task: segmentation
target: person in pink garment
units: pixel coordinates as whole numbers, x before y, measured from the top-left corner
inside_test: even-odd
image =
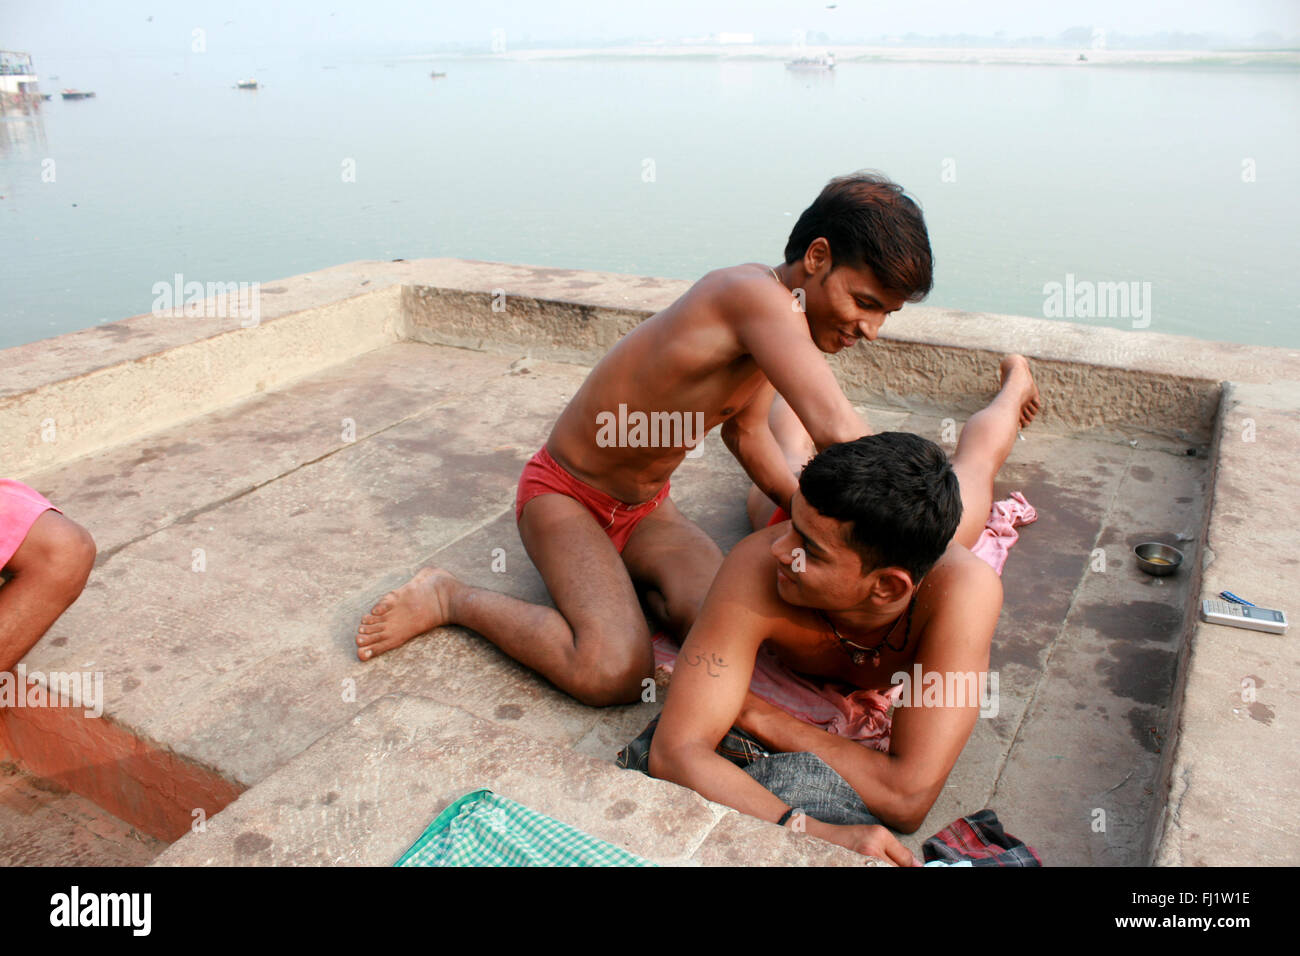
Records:
[[[0,673],[11,671],[81,593],[97,555],[93,538],[84,528],[63,516],[45,497],[23,483],[8,479],[0,479],[0,606]]]
[[[726,558],[676,662],[665,706],[650,746],[649,771],[751,815],[788,826],[796,817],[791,806],[714,749],[733,725],[755,736],[769,752],[813,754],[851,786],[873,817],[888,826],[832,824],[808,816],[805,831],[866,854],[909,864],[913,856],[886,827],[914,833],[937,798],[978,717],[979,700],[941,701],[896,709],[885,752],[798,720],[748,690],[760,650],[767,649],[791,670],[884,694],[891,693],[894,673],[985,674],[1002,600],[1001,579],[991,565],[970,551],[982,535],[992,506],[994,481],[1022,428],[1040,409],[1040,396],[1025,358],[1012,354],[1001,363],[1001,391],[965,424],[951,460],[932,441],[900,431],[872,435],[825,448],[803,467],[788,519],[769,525],[766,508],[750,507],[751,522],[760,529],[739,543]],[[773,430],[795,469],[810,449],[796,422],[773,421]]]

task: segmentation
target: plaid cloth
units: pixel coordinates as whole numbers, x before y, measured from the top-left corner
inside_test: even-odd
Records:
[[[955,821],[923,843],[923,856],[926,863],[937,860],[953,862],[967,860],[974,866],[1042,866],[1042,860],[1033,849],[1005,831],[992,810],[986,809]]]
[[[602,841],[486,789],[479,789],[463,796],[444,809],[416,842],[394,865],[400,867],[492,866],[654,866],[650,862],[609,843]]]

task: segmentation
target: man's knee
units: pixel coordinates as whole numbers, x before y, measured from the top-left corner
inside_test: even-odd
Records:
[[[97,552],[93,538],[87,530],[73,521],[56,515],[58,520],[42,521],[39,527],[33,524],[33,532],[37,534],[36,551],[20,572],[26,574],[40,574],[48,577],[50,587],[70,604],[79,596],[93,567]]]
[[[653,677],[653,652],[648,646],[644,649],[615,649],[594,640],[584,646],[584,635],[578,634],[579,653],[576,660],[574,679],[570,691],[575,698],[590,706],[608,706],[638,702],[641,698],[645,679]]]

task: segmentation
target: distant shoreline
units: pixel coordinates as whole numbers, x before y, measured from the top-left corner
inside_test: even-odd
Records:
[[[502,53],[447,53],[402,57],[406,60],[449,59],[500,59],[520,61],[567,59],[704,59],[738,62],[749,61],[787,61],[798,55],[816,55],[830,50],[838,63],[935,63],[1088,67],[1097,66],[1230,66],[1300,68],[1300,50],[1255,51],[1251,50],[1111,50],[1047,48],[907,47],[810,45],[797,53],[791,45],[731,44],[704,44],[696,45],[643,45],[594,48],[508,50]]]

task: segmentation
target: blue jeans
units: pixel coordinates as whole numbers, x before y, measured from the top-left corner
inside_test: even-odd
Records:
[[[822,822],[841,825],[864,824],[881,824],[880,820],[872,815],[853,787],[819,757],[809,752],[781,753],[756,759],[744,768],[747,773],[771,792],[791,806]]]

